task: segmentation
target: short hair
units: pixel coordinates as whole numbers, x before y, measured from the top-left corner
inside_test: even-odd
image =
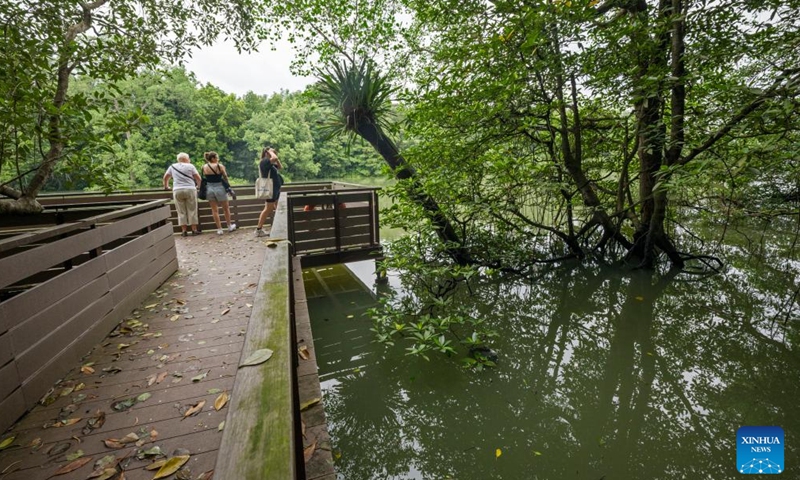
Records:
[[[188,154],[184,152],[180,152],[177,156],[177,161],[180,162],[182,158],[187,158],[185,159],[189,160],[189,156]]]

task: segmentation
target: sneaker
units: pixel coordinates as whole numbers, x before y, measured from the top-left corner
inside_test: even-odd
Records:
[[[237,225],[234,223],[233,223],[228,227],[228,231],[231,232],[232,232],[237,229]]]
[[[217,231],[217,235],[223,235],[224,231],[222,229],[218,229]]]
[[[185,231],[184,230],[181,234],[182,237],[187,237],[188,235],[189,234]]]
[[[192,230],[192,235],[195,236],[199,235],[203,232],[195,230],[193,232]]]
[[[255,236],[258,237],[266,237],[269,235],[261,229],[256,229],[255,232]]]

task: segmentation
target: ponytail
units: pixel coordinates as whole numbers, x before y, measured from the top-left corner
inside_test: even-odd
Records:
[[[204,152],[204,158],[206,162],[211,163],[211,159],[216,158],[218,158],[218,154],[214,151]]]

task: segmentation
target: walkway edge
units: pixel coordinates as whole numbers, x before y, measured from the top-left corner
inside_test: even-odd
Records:
[[[215,477],[223,479],[288,480],[295,478],[295,443],[293,423],[292,386],[293,369],[292,364],[291,326],[289,285],[290,263],[289,243],[284,240],[278,240],[275,248],[264,248],[265,255],[240,362],[257,350],[267,348],[275,352],[266,363],[240,368],[236,377],[215,470]],[[285,194],[279,202],[271,234],[272,239],[287,239],[288,234]]]

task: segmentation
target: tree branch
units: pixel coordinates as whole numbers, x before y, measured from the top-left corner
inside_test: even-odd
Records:
[[[797,86],[800,81],[800,71],[796,70],[791,70],[786,72],[773,82],[772,86],[744,107],[727,122],[714,133],[701,145],[693,149],[685,156],[680,158],[677,163],[679,165],[685,165],[710,148],[734,128],[738,124],[758,109],[770,98],[774,96],[781,87],[789,88]]]

